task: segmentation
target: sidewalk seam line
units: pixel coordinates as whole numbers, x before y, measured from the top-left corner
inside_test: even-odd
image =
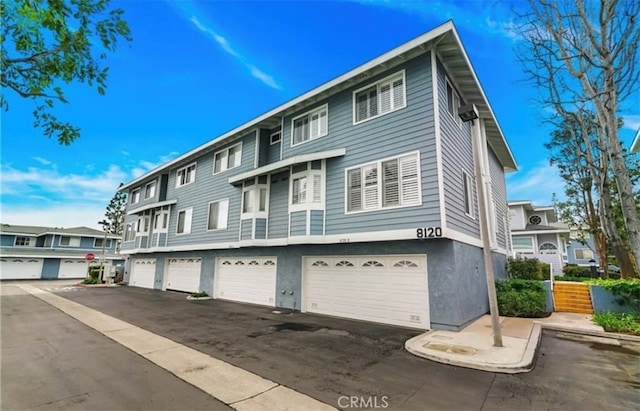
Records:
[[[246,398],[227,404],[231,406],[232,405],[255,398],[268,392],[272,390],[281,386],[281,384],[274,382],[276,385],[262,392],[258,393]]]

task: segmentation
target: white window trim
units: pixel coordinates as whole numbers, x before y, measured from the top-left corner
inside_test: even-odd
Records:
[[[14,239],[14,246],[19,247],[31,247],[35,245],[36,239],[35,237],[22,235],[20,236],[16,236]],[[27,238],[29,241],[30,242],[26,245],[17,245],[17,242],[18,238]]]
[[[213,169],[212,173],[215,175],[223,173],[226,171],[234,169],[240,166],[242,162],[242,151],[243,145],[241,140],[240,142],[228,146],[224,149],[218,151],[214,153],[213,160]],[[228,165],[228,153],[230,149],[238,146],[239,159],[238,163],[233,166],[234,167],[229,168]],[[226,166],[227,168],[221,168],[221,170],[217,172],[215,171],[216,155],[226,152],[226,157],[227,161]]]
[[[473,180],[470,174],[463,170],[462,172],[464,181],[466,181],[467,187],[467,193],[463,193],[463,202],[465,195],[468,196],[469,206],[469,214],[464,210],[464,214],[471,219],[475,220],[474,200],[473,191]],[[466,204],[463,204],[463,209],[466,208]],[[464,190],[464,184],[463,187]]]
[[[190,208],[179,209],[176,215],[176,226],[175,235],[178,236],[190,235],[191,233],[193,218],[193,207],[188,207]],[[181,233],[178,233],[179,223],[179,216],[181,212],[185,212],[185,232]],[[186,219],[188,214],[190,218]],[[187,220],[189,224],[187,226]]]
[[[365,86],[359,88],[353,92],[352,97],[352,115],[353,125],[361,124],[368,121],[379,117],[402,109],[407,107],[407,94],[406,77],[405,70],[403,69],[373,83],[370,83]],[[359,121],[357,121],[357,102],[356,98],[357,94],[361,92],[374,86],[379,87],[380,84],[390,80],[392,78],[401,76],[403,80],[403,102],[402,106],[393,109],[388,112],[375,115]],[[380,94],[378,89],[378,91],[378,97]]]
[[[592,259],[595,259],[595,253],[589,248],[577,248],[573,250],[574,254],[574,258],[575,260],[584,261],[588,261]],[[591,258],[578,258],[576,254],[577,251],[585,252],[583,251],[588,250],[591,254]]]
[[[140,235],[147,236],[149,233],[151,226],[150,216],[146,214],[139,216],[136,223],[136,233]],[[145,220],[147,223],[147,228],[145,231]]]
[[[270,183],[269,185],[270,178],[267,179],[267,183],[258,184],[259,177],[256,177],[253,185],[249,186],[243,188],[241,200],[241,219],[268,218],[269,205],[270,195]],[[255,193],[253,195],[254,211],[248,212],[243,212],[244,206],[245,192],[249,191],[253,191]],[[263,211],[259,211],[259,200],[260,202],[259,194],[261,189],[266,189],[265,210]]]
[[[270,145],[274,145],[282,142],[282,132],[279,130],[275,132],[270,133]],[[273,137],[278,134],[280,135],[279,139],[276,141],[273,140]]]
[[[123,238],[123,243],[127,243],[134,242],[135,240],[135,230],[134,223],[126,223]],[[128,239],[127,238],[127,233],[130,232],[132,238]]]
[[[93,247],[96,248],[102,248],[102,245],[96,245],[96,242],[99,240],[104,241],[106,240],[104,238],[94,238],[94,242]],[[106,239],[107,243],[108,244],[104,247],[107,249],[112,248],[112,239],[108,238]]]
[[[459,116],[459,108],[462,103],[462,98],[460,94],[457,89],[447,75],[445,75],[445,99],[446,111],[453,120],[458,124],[459,128],[462,128],[462,120]],[[454,101],[452,102],[453,108],[454,113],[449,112],[448,105],[448,98],[446,89],[447,84],[451,87],[453,95]],[[455,103],[456,96],[458,101],[456,105],[456,101]]]
[[[139,188],[135,188],[137,189],[132,190],[130,196],[131,199],[130,204],[134,205],[139,203],[141,199],[141,189]]]
[[[168,210],[162,210],[157,212],[154,216],[154,220],[152,225],[154,233],[168,233],[169,217],[170,214]],[[162,219],[163,215],[165,217],[167,222],[166,227],[162,227]],[[156,227],[156,221],[160,221],[160,227]]]
[[[182,187],[186,186],[195,182],[196,178],[197,166],[197,162],[194,162],[186,166],[180,168],[176,170],[176,180],[175,187],[176,189]],[[192,180],[183,184],[180,184],[180,180],[179,176],[180,172],[189,168],[194,167]]]
[[[61,247],[80,247],[81,245],[81,237],[77,236],[65,235],[61,235],[60,238],[58,245]],[[63,245],[62,242],[62,238],[64,238],[67,237],[69,238],[69,244],[67,245]],[[72,245],[72,239],[73,239],[76,238],[78,239],[78,245]]]
[[[512,250],[515,252],[536,252],[537,248],[536,247],[536,242],[534,237],[532,236],[515,236],[517,237],[512,237]],[[517,238],[527,238],[531,239],[531,248],[519,248],[515,247],[515,243],[513,240]]]
[[[320,138],[329,134],[329,116],[328,103],[323,105],[315,108],[295,117],[291,121],[291,145],[292,147],[301,145]],[[311,137],[310,134],[308,139],[299,143],[294,143],[295,121],[306,116],[310,116],[316,113],[320,113],[326,111],[326,115],[327,123],[326,132],[315,137]]]
[[[154,198],[156,196],[156,192],[157,184],[156,180],[150,182],[145,185],[144,193],[145,193],[144,199],[146,200]],[[152,186],[152,193],[148,198],[146,195],[148,186]]]
[[[326,198],[326,172],[325,160],[322,160],[321,169],[311,169],[311,162],[307,163],[307,170],[301,171],[290,175],[289,182],[289,198],[288,202],[289,208],[289,212],[312,210],[325,210]],[[305,203],[293,204],[293,184],[295,179],[307,177],[307,194]],[[320,176],[321,180],[321,202],[313,202],[313,176]],[[312,185],[308,185],[310,181]]]
[[[229,211],[229,206],[230,202],[229,198],[225,198],[221,199],[209,202],[207,208],[207,231],[209,232],[224,231],[228,229]],[[226,201],[227,203],[227,212],[226,221],[224,221],[224,227],[221,227],[213,229],[209,229],[210,217],[210,210],[211,204],[224,202]]]
[[[423,195],[420,151],[418,150],[388,157],[379,160],[345,168],[344,181],[345,185],[344,206],[345,215],[349,215],[382,211],[421,206],[423,201]],[[376,163],[377,169],[381,171],[382,163],[391,160],[411,155],[417,155],[417,166],[418,182],[417,182],[420,193],[418,203],[409,205],[401,205],[386,207],[382,206],[383,199],[381,186],[382,184],[382,179],[378,177],[378,208],[365,210],[348,211],[348,174],[350,170],[362,168]],[[379,171],[378,176],[382,175]]]

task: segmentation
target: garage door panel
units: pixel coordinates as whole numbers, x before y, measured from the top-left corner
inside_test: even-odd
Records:
[[[310,312],[419,328],[429,328],[426,255],[401,255],[397,256],[327,256],[305,257],[303,263],[304,271],[304,309]]]
[[[276,257],[243,257],[241,258],[218,258],[216,264],[214,297],[234,301],[271,306],[276,306]]]
[[[168,260],[167,270],[166,289],[169,290],[189,292],[196,292],[200,291],[201,263],[202,262],[201,258],[172,258]]]
[[[15,279],[37,279],[41,278],[44,259],[17,257],[4,257],[0,259],[0,279],[6,280]]]
[[[58,278],[85,278],[88,273],[88,267],[89,265],[87,261],[78,259],[74,260],[63,259],[61,262],[58,275]]]
[[[141,259],[137,258],[132,260],[131,273],[129,281],[129,285],[144,288],[153,289],[155,284],[156,263],[156,259]]]

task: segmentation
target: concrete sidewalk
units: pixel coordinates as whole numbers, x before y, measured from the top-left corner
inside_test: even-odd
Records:
[[[48,292],[32,285],[23,283],[15,285],[30,294],[59,309],[63,312],[115,341],[217,399],[238,410],[336,410],[333,407],[291,389],[171,340],[64,298]]]
[[[530,371],[534,365],[536,351],[540,341],[542,328],[546,328],[585,335],[612,344],[619,345],[618,339],[640,341],[640,337],[604,332],[603,328],[594,324],[591,315],[567,313],[553,313],[550,317],[534,319],[506,317],[500,317],[503,347],[493,347],[493,332],[490,315],[483,316],[459,332],[445,331],[431,331],[408,340],[404,347],[410,352],[418,356],[442,363],[493,372],[506,373],[518,373]]]

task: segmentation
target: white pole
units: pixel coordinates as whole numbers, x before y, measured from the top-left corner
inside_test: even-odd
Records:
[[[481,152],[483,145],[486,147],[486,143],[479,129],[479,119],[472,121],[472,138],[477,190],[478,195],[479,218],[487,285],[490,311],[494,336],[494,346],[499,347],[503,347],[496,293],[495,286],[495,280],[489,235],[486,197],[485,186],[485,173],[482,164]]]

